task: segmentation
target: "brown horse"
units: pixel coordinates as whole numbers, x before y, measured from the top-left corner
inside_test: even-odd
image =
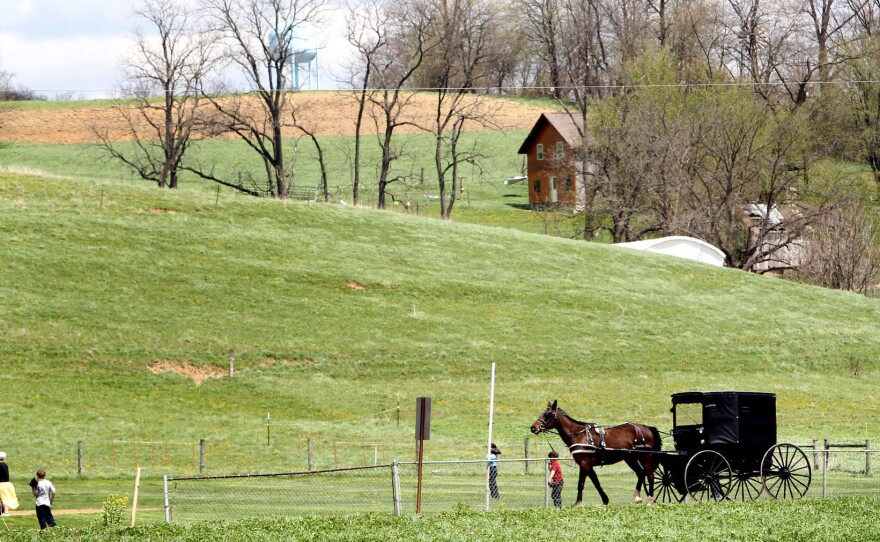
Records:
[[[647,476],[648,482],[646,486],[649,505],[654,503],[654,471],[657,465],[654,453],[661,449],[661,439],[658,430],[654,427],[633,423],[628,423],[606,428],[597,425],[576,420],[557,407],[557,401],[553,401],[531,426],[531,433],[538,434],[555,430],[568,448],[574,460],[580,467],[576,505],[581,503],[585,480],[588,476],[601,497],[603,504],[608,504],[609,499],[601,487],[594,469],[595,465],[609,465],[623,461],[637,474],[638,479],[634,494],[634,501],[638,503],[642,502],[640,491]]]

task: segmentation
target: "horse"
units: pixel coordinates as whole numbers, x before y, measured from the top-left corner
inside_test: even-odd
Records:
[[[531,426],[531,432],[536,435],[555,430],[569,450],[574,460],[580,467],[576,501],[575,505],[581,504],[585,479],[589,477],[605,505],[609,504],[609,498],[602,488],[594,469],[595,465],[610,465],[623,461],[636,473],[638,478],[634,494],[634,501],[637,505],[642,502],[641,489],[647,477],[648,482],[646,485],[648,504],[654,504],[654,472],[657,466],[655,452],[659,452],[662,444],[658,428],[636,423],[626,423],[612,427],[603,428],[596,424],[576,420],[559,407],[555,399]]]

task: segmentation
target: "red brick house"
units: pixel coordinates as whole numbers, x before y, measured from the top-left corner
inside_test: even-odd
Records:
[[[580,116],[554,112],[541,115],[520,147],[518,153],[527,155],[527,182],[529,189],[529,202],[532,207],[555,205],[577,208],[584,200],[584,190],[582,161],[578,159],[584,148],[583,124]]]

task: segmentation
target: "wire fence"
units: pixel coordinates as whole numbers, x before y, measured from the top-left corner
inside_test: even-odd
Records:
[[[268,433],[265,428],[233,439],[201,439],[177,441],[116,439],[108,441],[98,440],[83,440],[68,444],[69,455],[50,467],[59,475],[111,476],[130,475],[140,466],[145,476],[159,477],[168,471],[183,476],[241,473],[264,473],[342,469],[390,464],[394,461],[416,461],[416,448],[413,440],[405,443],[376,440],[328,440],[303,438],[297,427],[274,423]],[[836,474],[873,475],[870,442],[837,444],[827,439],[798,444],[811,457],[813,471],[820,471],[820,460],[826,447],[831,452],[828,470]],[[431,441],[431,459],[440,460],[483,459],[486,452],[483,442],[445,442]],[[551,447],[545,440],[531,438],[519,439],[500,439],[506,458],[545,458]],[[876,463],[873,470],[880,468]]]
[[[222,519],[237,519],[293,515],[338,515],[369,512],[402,515],[414,515],[417,508],[417,463],[409,461],[350,468],[249,475],[165,477],[165,499],[166,521],[180,523]],[[549,484],[548,459],[499,459],[497,473],[498,498],[490,496],[487,473],[489,463],[485,460],[445,461],[425,461],[423,465],[421,512],[429,514],[452,510],[461,506],[477,509],[529,509],[554,506]],[[812,481],[804,498],[821,498],[845,496],[877,496],[880,492],[877,473],[865,468],[865,458],[875,454],[877,450],[819,450],[816,458],[810,448],[803,450],[813,462]],[[598,468],[597,472],[603,489],[614,504],[633,502],[636,475],[623,464]],[[563,473],[562,506],[573,505],[576,496],[579,469],[571,459],[559,459]],[[588,481],[584,490],[584,504],[600,504],[597,493]],[[765,491],[758,499],[772,499]]]

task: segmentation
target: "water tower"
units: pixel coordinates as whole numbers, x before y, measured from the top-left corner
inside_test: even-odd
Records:
[[[278,41],[283,41],[286,54],[285,78],[288,88],[295,90],[318,90],[318,65],[317,28],[312,24],[302,21],[296,21],[287,25],[284,29],[272,31],[269,37],[269,44],[271,51],[280,46]]]

